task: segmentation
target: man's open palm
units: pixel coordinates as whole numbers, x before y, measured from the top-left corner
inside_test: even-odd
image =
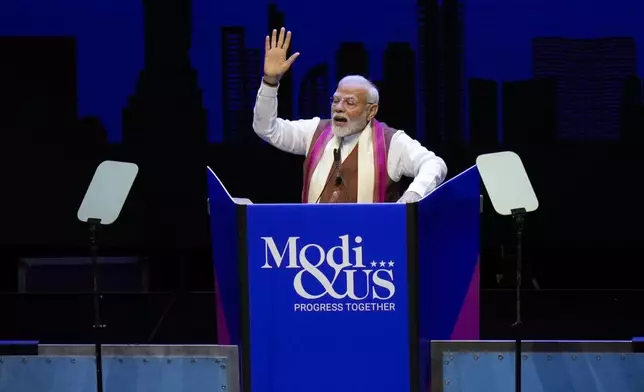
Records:
[[[290,67],[299,55],[299,53],[295,53],[286,60],[286,56],[291,40],[291,32],[286,32],[284,27],[282,27],[279,33],[279,38],[277,35],[277,30],[273,30],[272,37],[266,36],[265,43],[265,51],[264,72],[265,76],[279,79]]]

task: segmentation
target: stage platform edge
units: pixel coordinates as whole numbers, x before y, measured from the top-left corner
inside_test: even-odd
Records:
[[[239,368],[238,351],[237,346],[203,345],[103,345],[103,365],[104,387],[106,392],[141,392],[145,391],[166,392],[184,391],[205,392],[239,392]],[[77,392],[96,391],[94,345],[38,345],[38,355],[0,355],[0,392]]]
[[[644,391],[644,354],[635,341],[523,341],[522,345],[523,351],[523,392],[600,392],[608,391],[621,392]],[[470,392],[481,391],[514,392],[514,341],[432,341],[431,346],[432,381],[431,392]]]

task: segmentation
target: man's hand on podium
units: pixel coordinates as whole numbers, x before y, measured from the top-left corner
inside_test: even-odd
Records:
[[[420,195],[412,191],[406,191],[398,201],[398,203],[411,203],[419,201],[422,197]]]

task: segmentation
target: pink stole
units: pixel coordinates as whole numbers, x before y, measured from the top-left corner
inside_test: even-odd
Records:
[[[383,125],[375,119],[371,122],[374,162],[374,192],[373,203],[379,203],[385,202],[387,182],[387,154],[384,130]],[[305,167],[304,180],[302,195],[302,203],[308,203],[308,196],[311,176],[319,163],[327,145],[334,135],[330,123],[321,133],[313,145],[309,152],[309,158]]]

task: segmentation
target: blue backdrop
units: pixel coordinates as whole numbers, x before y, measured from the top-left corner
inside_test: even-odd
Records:
[[[121,112],[128,102],[130,95],[134,94],[138,76],[143,67],[144,48],[143,7],[141,2],[125,0],[93,0],[89,1],[71,0],[52,1],[40,0],[5,0],[0,3],[0,36],[54,36],[75,37],[76,44],[78,116],[98,116],[106,127],[109,141],[121,141]],[[43,59],[41,66],[46,68],[53,59]],[[2,62],[8,62],[14,59],[3,57]],[[20,53],[28,57],[31,53]]]
[[[52,2],[45,0],[7,0],[0,3],[0,36],[72,36],[77,38],[78,95],[78,116],[99,116],[107,129],[109,141],[116,142],[122,139],[122,111],[133,93],[144,62],[144,15],[142,2],[119,0],[63,0]],[[518,3],[507,0],[470,0],[461,3],[460,17],[466,39],[459,46],[464,47],[464,72],[467,77],[482,78],[498,82],[531,79],[534,67],[531,40],[537,37],[588,38],[625,37],[640,40],[644,33],[640,19],[644,5],[634,0],[614,4],[603,1],[539,0]],[[272,16],[272,21],[281,20],[294,34],[293,49],[302,53],[293,69],[293,116],[299,116],[298,94],[307,72],[317,65],[327,63],[330,70],[328,93],[332,90],[335,78],[336,54],[341,42],[361,42],[368,53],[369,64],[368,75],[376,81],[383,78],[383,55],[388,42],[406,42],[416,52],[419,45],[419,10],[430,6],[436,1],[380,0],[366,7],[359,3],[346,3],[339,9],[323,2],[313,3],[284,0],[278,2]],[[240,27],[241,47],[248,50],[250,64],[244,93],[251,101],[260,75],[263,38],[268,29],[270,13],[266,2],[228,2],[224,8],[215,0],[193,0],[190,59],[197,74],[207,115],[209,141],[223,141],[224,113],[227,103],[222,97],[225,74],[222,64],[222,27]],[[467,124],[469,99],[467,83],[462,83],[462,119]],[[560,131],[572,138],[597,137],[571,128]],[[426,126],[424,118],[419,111],[416,126],[419,138],[423,138]],[[422,93],[408,99],[422,105]],[[469,141],[470,128],[466,125],[460,129]],[[599,137],[616,137],[614,128]],[[633,59],[638,74],[642,74],[642,64]],[[503,137],[503,121],[499,119],[498,136]],[[596,91],[597,96],[610,95],[610,91]],[[416,88],[421,89],[418,81],[424,76],[418,72]],[[438,56],[428,56],[428,61],[439,61]],[[248,100],[243,103],[246,111],[250,110]],[[352,21],[344,28],[340,21]]]

